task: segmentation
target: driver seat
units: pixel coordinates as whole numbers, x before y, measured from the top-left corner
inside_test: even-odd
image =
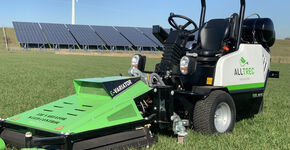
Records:
[[[221,50],[222,46],[224,46],[225,42],[229,40],[230,36],[230,23],[228,19],[213,19],[204,24],[199,33],[199,44],[200,42],[199,56],[204,57],[215,57],[217,53]],[[216,58],[217,59],[210,58],[212,59],[208,58],[203,61],[211,61],[209,60],[215,61],[218,59]]]

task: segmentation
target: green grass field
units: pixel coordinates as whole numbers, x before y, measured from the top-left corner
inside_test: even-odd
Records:
[[[283,56],[290,57],[290,40],[276,40],[275,44],[271,49],[271,55],[274,56]]]
[[[130,66],[130,58],[101,57],[91,56],[58,55],[45,53],[19,52],[15,53],[1,52],[0,59],[0,116],[5,118],[42,105],[67,96],[74,93],[72,80],[76,78],[98,77],[119,75],[119,72],[127,76],[127,71]],[[177,145],[175,137],[159,135],[159,142],[152,147],[152,149],[226,149],[259,149],[263,150],[278,149],[290,149],[290,89],[289,85],[290,81],[290,65],[286,64],[272,64],[272,69],[279,70],[281,75],[280,79],[269,79],[267,90],[265,94],[265,105],[263,113],[259,114],[255,118],[243,120],[236,123],[235,129],[232,134],[214,135],[202,135],[193,131],[189,130],[189,135],[187,143],[183,145]],[[148,59],[146,70],[153,70],[154,66],[160,59]]]
[[[130,58],[105,57],[89,56],[57,55],[53,54],[36,52],[6,52],[2,29],[0,31],[0,84],[0,117],[5,118],[42,105],[75,93],[72,80],[76,78],[99,77],[119,75],[119,72],[127,76],[127,71],[130,66]],[[171,136],[159,134],[159,142],[150,149],[229,149],[259,149],[263,150],[280,149],[290,149],[290,89],[289,85],[290,81],[290,64],[272,64],[272,70],[280,70],[280,79],[269,79],[267,89],[265,95],[265,105],[263,113],[255,116],[255,118],[247,119],[237,122],[233,133],[220,135],[202,135],[188,129],[189,135],[187,143],[183,145],[176,144],[176,138]],[[277,40],[275,45],[272,49],[272,56],[290,56],[290,41]],[[17,47],[14,30],[8,28],[7,33],[10,40],[10,46]],[[146,70],[153,70],[154,66],[160,59],[148,59],[147,62]]]
[[[20,48],[20,46],[17,40],[16,34],[14,29],[12,28],[5,28],[7,38],[8,46],[11,48]]]
[[[0,52],[5,51],[5,47],[4,38],[3,31],[4,30],[0,29]]]

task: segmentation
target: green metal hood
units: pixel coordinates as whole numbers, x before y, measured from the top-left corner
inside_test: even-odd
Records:
[[[118,76],[116,77],[95,78],[85,79],[78,79],[74,80],[74,85],[76,90],[76,94],[56,101],[12,117],[9,118],[5,121],[30,128],[33,132],[33,129],[38,129],[56,133],[70,133],[70,134],[82,132],[121,124],[136,121],[143,119],[133,99],[151,90],[153,90],[138,78],[124,77]]]

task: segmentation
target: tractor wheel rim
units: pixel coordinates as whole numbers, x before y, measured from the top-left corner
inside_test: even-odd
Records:
[[[223,102],[219,104],[218,105],[215,112],[214,119],[214,125],[216,129],[219,133],[223,133],[226,132],[230,125],[232,117],[231,119],[231,110],[228,104],[224,102]]]

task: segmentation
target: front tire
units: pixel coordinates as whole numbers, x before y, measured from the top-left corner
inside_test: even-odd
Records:
[[[193,126],[196,131],[206,134],[221,133],[233,132],[234,125],[236,118],[236,110],[234,102],[232,97],[227,93],[223,91],[217,90],[212,92],[211,92],[209,96],[204,100],[197,101],[194,108],[193,117]]]

